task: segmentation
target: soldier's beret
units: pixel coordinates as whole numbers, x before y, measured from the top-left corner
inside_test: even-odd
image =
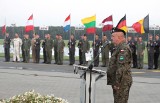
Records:
[[[126,33],[124,30],[114,27],[113,29],[112,27],[111,34],[117,32],[122,32],[124,35],[125,37]]]

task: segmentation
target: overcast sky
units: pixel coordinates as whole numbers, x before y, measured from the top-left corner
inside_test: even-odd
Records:
[[[96,22],[97,26],[102,22],[102,20],[111,15],[113,15],[113,19],[114,25],[115,27],[117,23],[126,13],[127,21],[127,25],[130,26],[135,22],[143,18],[148,14],[149,14],[150,18],[150,25],[160,25],[160,12],[159,14],[160,6],[157,0],[0,0],[0,26],[4,25],[5,21],[5,17],[6,19],[7,26],[9,26],[14,23],[18,26],[23,26],[26,24],[27,20],[32,13],[33,13],[34,17],[34,25],[37,26],[44,26],[42,25],[51,26],[62,26],[65,19],[70,13],[71,15],[71,25],[74,26],[81,24],[81,19],[86,17],[95,15],[95,13],[97,18]]]

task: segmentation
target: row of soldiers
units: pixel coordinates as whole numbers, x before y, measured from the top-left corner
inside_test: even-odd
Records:
[[[32,40],[29,39],[29,35],[28,34],[24,34],[23,39],[19,38],[19,36],[16,32],[15,37],[15,38],[11,40],[9,36],[9,33],[6,33],[6,35],[4,41],[5,60],[7,62],[11,61],[10,60],[10,45],[12,41],[13,47],[13,62],[20,62],[20,47],[22,51],[22,56],[23,60],[22,62],[28,63],[30,60],[30,47],[32,50],[32,55],[33,63],[39,63],[40,61],[40,47],[42,42],[43,53],[44,61],[43,63],[50,64],[51,64],[52,58],[52,49],[54,48],[55,63],[61,65],[63,64],[63,56],[64,48],[65,44],[62,38],[62,35],[56,35],[56,38],[53,43],[53,40],[50,34],[45,34],[45,39],[43,40],[41,40],[38,34],[33,34],[33,36]]]
[[[127,39],[128,44],[130,47],[132,51],[133,63],[133,68],[135,68],[142,69],[143,67],[143,66],[145,47],[147,47],[148,61],[148,69],[154,69],[152,68],[156,69],[160,68],[160,60],[159,56],[160,48],[160,42],[159,35],[156,35],[154,40],[153,38],[153,35],[150,34],[148,37],[148,40],[146,46],[144,41],[143,41],[141,36],[137,37],[139,38],[135,37],[134,38],[133,40],[131,36],[128,36],[128,41]]]
[[[14,49],[13,50],[13,62],[18,61],[16,62],[20,62],[20,48],[21,46],[23,62],[27,63],[30,62],[30,47],[32,51],[32,58],[34,63],[39,63],[40,59],[40,47],[42,42],[43,54],[44,63],[51,64],[52,58],[52,50],[54,47],[54,54],[55,64],[63,65],[63,60],[64,48],[65,44],[62,38],[62,35],[58,34],[56,36],[54,42],[50,34],[46,34],[44,40],[41,40],[38,34],[33,34],[33,36],[32,40],[29,39],[29,35],[25,33],[23,39],[20,39],[18,35],[19,34],[15,34],[15,38],[12,40]],[[107,42],[107,47],[106,45],[103,51],[102,49],[102,67],[106,67],[108,65],[109,59],[109,51],[110,45],[106,35],[103,36],[102,40],[99,40],[99,36],[97,34],[95,37],[95,42],[92,43],[93,50],[94,52],[94,56],[95,60],[94,65],[96,68],[99,64],[99,55],[98,55],[100,47],[105,43]],[[86,35],[82,35],[81,38],[78,43],[79,53],[79,61],[80,65],[87,65],[88,63],[88,61],[86,61],[86,53],[90,52],[90,44],[88,40]],[[69,65],[73,65],[75,62],[75,51],[76,41],[73,34],[70,36],[70,40],[68,41],[69,55],[69,61],[70,61]],[[4,40],[5,56],[6,63],[8,61],[10,61],[10,44],[11,40],[8,33],[6,33],[6,36]]]
[[[54,42],[50,34],[45,34],[45,39],[41,40],[37,34],[35,35],[34,33],[32,40],[29,39],[29,35],[28,34],[24,34],[24,36],[22,40],[19,38],[18,34],[15,34],[15,38],[11,40],[8,33],[7,32],[4,40],[5,60],[6,62],[11,60],[10,59],[10,42],[12,41],[14,49],[13,50],[13,61],[20,61],[20,46],[22,50],[23,63],[24,62],[28,63],[30,59],[30,46],[32,50],[32,58],[34,63],[39,63],[40,57],[40,47],[41,43],[42,43],[44,63],[51,64],[52,58],[52,50],[54,47],[54,54],[55,64],[63,65],[63,57],[65,44],[63,40],[62,35],[58,34],[56,36]],[[160,49],[160,44],[159,35],[156,35],[154,41],[152,35],[149,35],[149,39],[146,46],[141,36],[132,38],[133,37],[129,36],[128,35],[127,42],[130,47],[132,51],[133,63],[133,68],[143,69],[143,63],[145,47],[147,47],[148,59],[148,69],[156,69],[159,67],[158,60],[160,61],[159,55]],[[108,66],[109,58],[109,50],[111,53],[116,49],[113,44],[109,42],[106,35],[103,35],[102,40],[100,40],[98,35],[95,35],[95,39],[92,44],[94,61],[94,65],[95,67],[99,66],[99,52],[101,49],[102,59],[102,67],[106,67]],[[90,45],[86,35],[84,33],[79,41],[77,47],[78,45],[79,51],[79,65],[87,65],[89,61],[86,61],[86,53],[90,52]],[[72,34],[70,37],[70,40],[68,41],[69,55],[69,65],[73,65],[75,62],[75,52],[76,40]],[[105,43],[105,47],[101,48]]]
[[[101,49],[102,58],[102,67],[106,67],[108,66],[109,58],[109,52],[111,47],[112,49],[114,48],[110,45],[109,40],[108,40],[106,35],[103,35],[102,40],[99,39],[99,35],[96,34],[95,37],[95,39],[92,44],[93,51],[94,67],[98,67],[99,65],[99,57],[100,51]],[[84,35],[82,35],[80,40],[79,41],[78,45],[79,51],[79,65],[87,65],[88,62],[86,60],[86,56],[85,54],[89,52],[90,48],[90,45],[88,39],[87,41],[87,37],[84,33]],[[106,44],[104,48],[103,46],[102,48],[100,47],[104,45],[105,44]]]

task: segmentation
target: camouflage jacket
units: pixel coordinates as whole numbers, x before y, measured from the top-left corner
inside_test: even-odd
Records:
[[[107,71],[107,85],[114,85],[118,86],[125,85],[131,85],[132,83],[131,69],[130,71],[131,67],[132,55],[130,47],[124,42],[116,46],[115,50],[112,55],[109,62],[109,67]]]

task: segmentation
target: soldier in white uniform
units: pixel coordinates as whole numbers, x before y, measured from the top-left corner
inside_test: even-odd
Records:
[[[16,62],[17,59],[17,62],[20,62],[20,48],[22,44],[22,40],[20,39],[18,34],[16,32],[15,37],[12,42],[13,42],[13,62]]]

